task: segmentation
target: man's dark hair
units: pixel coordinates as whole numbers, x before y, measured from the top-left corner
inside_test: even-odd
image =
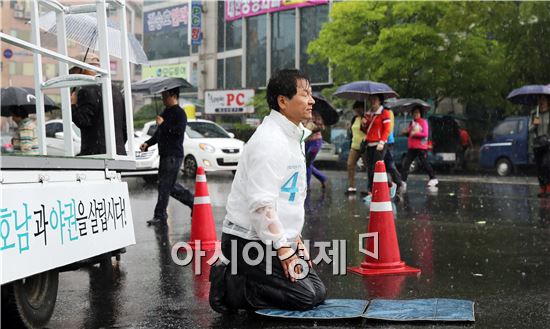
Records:
[[[277,97],[281,95],[286,97],[290,99],[297,93],[297,82],[302,79],[307,81],[308,85],[310,82],[309,77],[303,72],[299,70],[295,69],[284,69],[275,73],[270,79],[267,88],[267,102],[270,108],[277,111],[281,111],[278,104]]]
[[[352,109],[354,109],[358,108],[363,109],[365,108],[365,102],[361,101],[355,101],[353,105]]]
[[[173,89],[166,90],[166,93],[170,96],[174,96],[179,99],[179,94],[180,90],[179,87],[175,87],[177,88],[171,88]]]
[[[13,115],[24,119],[25,118],[27,118],[29,114],[27,110],[22,106],[13,106],[11,109],[11,111]]]

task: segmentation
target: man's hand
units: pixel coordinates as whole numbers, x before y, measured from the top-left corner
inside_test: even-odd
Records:
[[[296,282],[296,278],[291,275],[289,269],[297,263],[293,262],[298,259],[295,251],[290,247],[282,247],[277,250],[277,255],[281,263],[284,273],[285,277],[292,282]],[[294,273],[301,274],[302,270],[301,266],[296,266],[294,269]]]
[[[142,143],[140,146],[140,150],[143,152],[147,151],[147,150],[149,146],[147,143]]]
[[[164,121],[164,120],[162,116],[158,115],[156,117],[156,123],[159,127]]]
[[[376,147],[377,152],[378,151],[382,151],[384,147],[384,143],[383,142],[379,142]]]
[[[538,125],[540,124],[540,117],[536,116],[533,118],[533,125],[537,126]]]
[[[72,92],[71,95],[71,104],[73,105],[77,104],[77,94],[76,92]]]

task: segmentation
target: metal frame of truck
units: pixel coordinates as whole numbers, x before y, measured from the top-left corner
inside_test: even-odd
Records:
[[[2,203],[0,207],[0,280],[2,287],[2,318],[13,315],[27,327],[42,327],[48,322],[53,312],[57,295],[58,272],[74,269],[83,265],[107,260],[110,266],[111,257],[117,255],[122,248],[135,243],[135,239],[127,184],[121,181],[119,171],[134,169],[133,120],[126,20],[126,5],[124,0],[97,0],[93,3],[66,6],[54,0],[32,0],[31,30],[32,42],[28,42],[0,32],[0,40],[33,53],[34,71],[34,87],[36,95],[36,122],[40,156],[1,156],[0,190]],[[74,157],[72,143],[70,87],[101,84],[106,144],[106,154],[86,157]],[[117,9],[120,22],[125,105],[129,155],[125,156],[116,155],[107,28],[107,7]],[[65,14],[96,13],[98,24],[98,44],[100,67],[93,66],[67,56],[67,44],[65,26]],[[47,157],[43,89],[60,88],[64,133],[65,157]],[[39,5],[55,11],[57,23],[57,52],[41,47],[39,25]],[[42,55],[59,61],[59,76],[47,81],[42,80]],[[99,75],[94,77],[68,74],[69,64],[94,71]]]

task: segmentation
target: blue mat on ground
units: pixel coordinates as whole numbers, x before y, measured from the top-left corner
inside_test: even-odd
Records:
[[[378,299],[372,300],[366,312],[363,316],[366,318],[393,321],[475,321],[474,310],[474,303],[468,300],[446,299],[433,298],[433,299],[395,300],[388,300]]]
[[[264,309],[256,311],[256,313],[267,316],[285,318],[316,319],[342,319],[357,318],[363,315],[368,304],[368,301],[364,300],[350,299],[327,299],[324,303],[310,310],[304,311],[295,311],[276,309]]]
[[[362,317],[370,319],[393,321],[475,321],[474,310],[474,305],[473,301],[450,299],[435,299],[395,300],[376,299],[369,302],[365,300],[349,299],[329,299],[323,304],[313,309],[306,311],[293,311],[277,309],[265,309],[256,311],[257,314],[274,317],[298,319],[345,319]]]

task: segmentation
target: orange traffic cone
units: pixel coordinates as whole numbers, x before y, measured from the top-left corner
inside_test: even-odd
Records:
[[[349,268],[351,272],[362,275],[408,274],[415,273],[419,273],[420,269],[409,267],[400,259],[400,253],[395,228],[392,208],[389,191],[385,166],[383,161],[376,161],[375,172],[373,182],[373,192],[372,201],[370,207],[370,216],[368,228],[369,235],[378,238],[367,238],[367,256],[360,266]],[[378,246],[375,246],[375,242],[378,242]]]
[[[198,239],[200,242],[200,249],[206,251],[215,250],[217,239],[210,199],[208,191],[207,182],[204,169],[203,167],[198,167],[196,174],[196,180],[192,222],[191,235],[189,244],[193,250],[199,248],[196,243]]]

